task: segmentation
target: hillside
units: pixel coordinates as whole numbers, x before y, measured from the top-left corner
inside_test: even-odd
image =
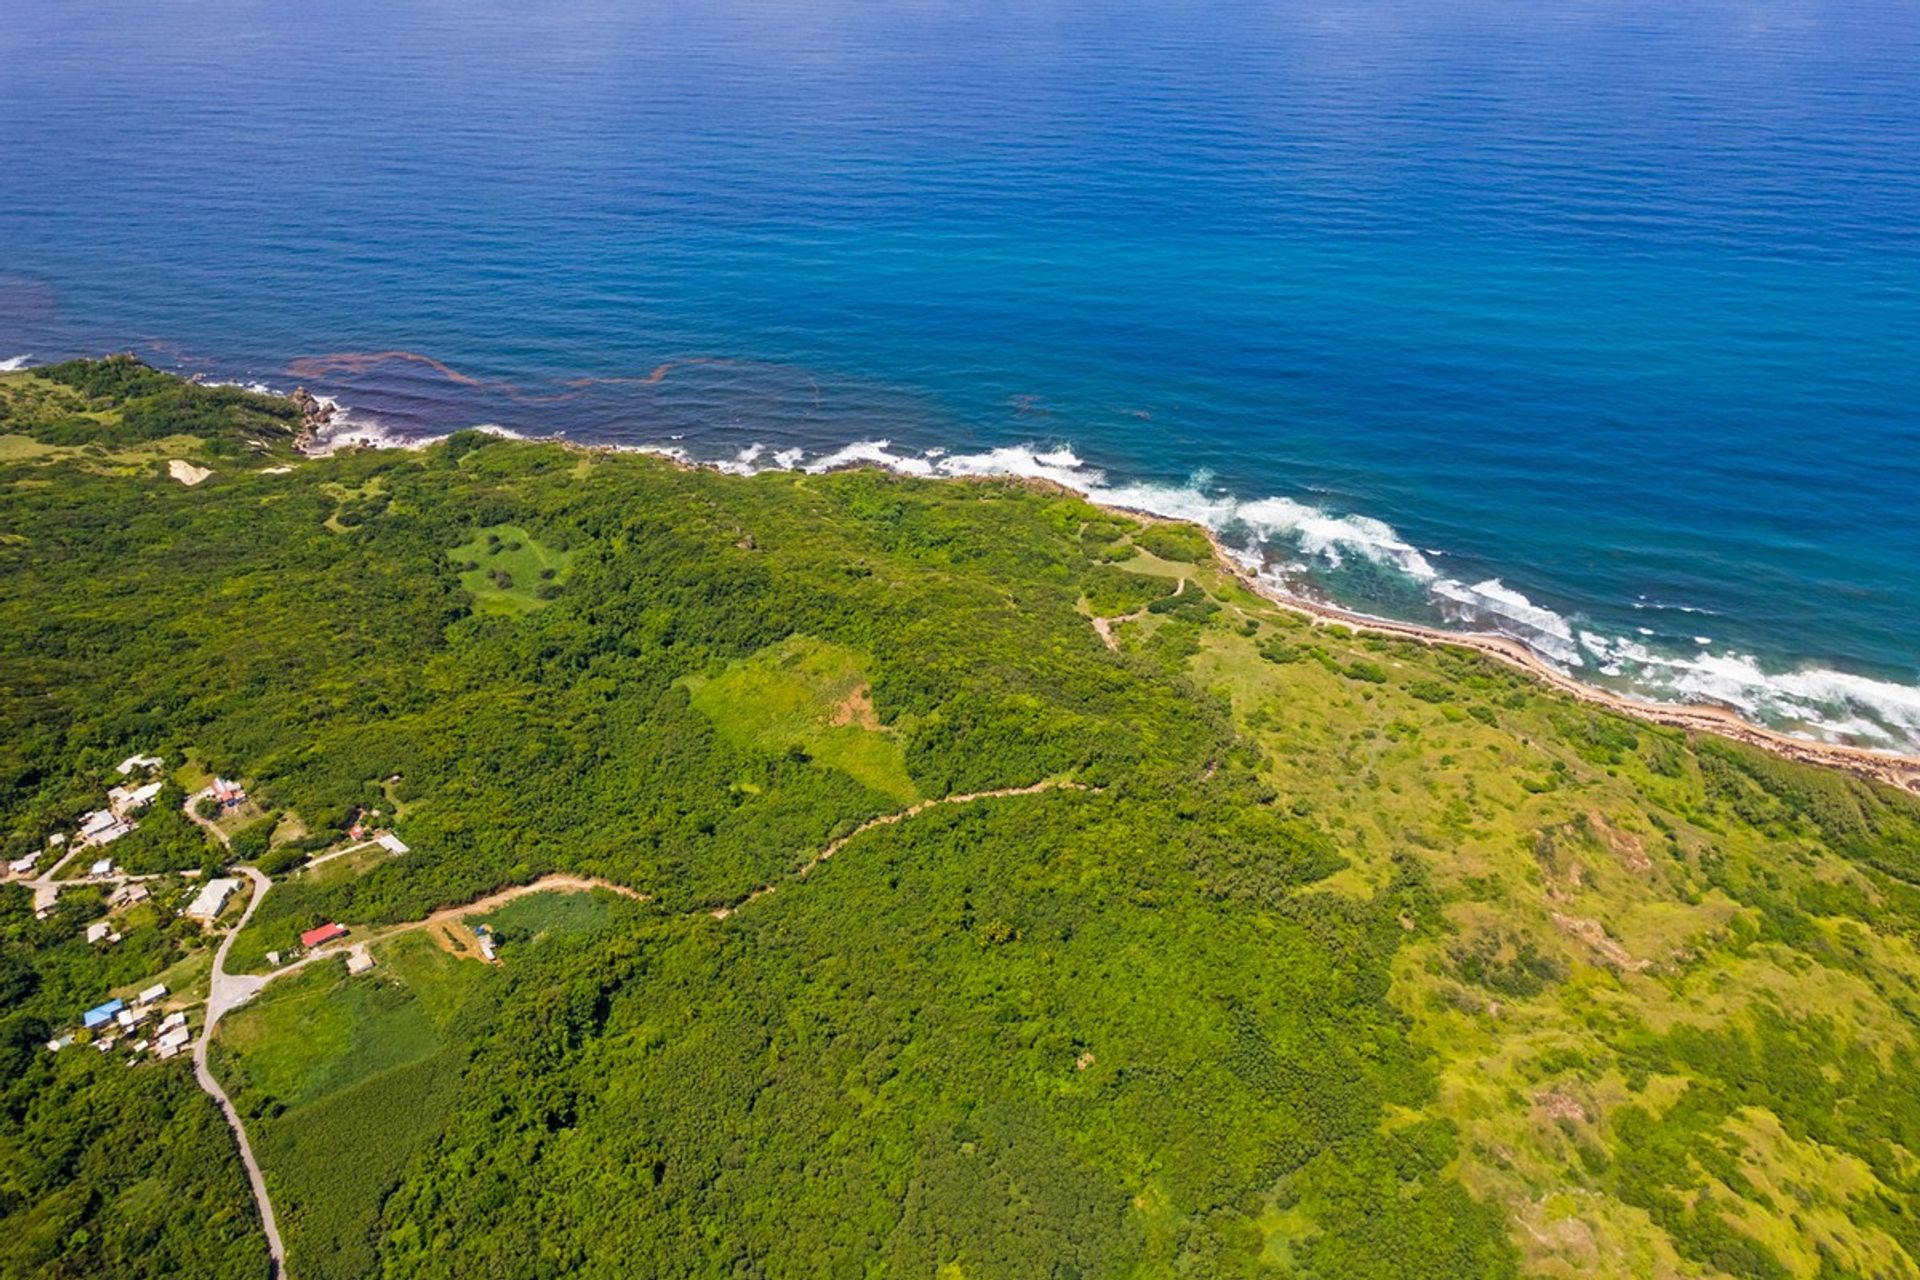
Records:
[[[0,378],[0,837],[11,860],[70,829],[133,752],[165,757],[169,789],[121,850],[155,872],[227,860],[178,810],[213,775],[244,780],[251,798],[221,829],[276,882],[234,944],[229,969],[266,974],[311,926],[339,920],[372,946],[370,973],[328,959],[278,978],[219,1026],[211,1059],[252,1133],[296,1276],[1295,1276],[1920,1276],[1920,801],[1728,741],[1624,720],[1470,652],[1319,627],[1248,592],[1196,536],[1018,484],[919,481],[878,473],[715,475],[653,458],[462,434],[432,448],[297,460],[291,404],[91,362]],[[39,921],[21,885],[0,886],[0,1275],[264,1276],[255,1211],[221,1118],[181,1060],[135,1064],[43,1043],[98,996],[150,980],[203,994],[212,935],[171,914],[193,881],[169,876],[105,951],[81,939],[106,890],[72,889]],[[545,892],[417,929],[434,912],[560,872],[642,894]],[[391,826],[404,854],[348,834]]]

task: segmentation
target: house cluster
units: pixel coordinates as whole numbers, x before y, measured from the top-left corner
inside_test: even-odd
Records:
[[[246,802],[247,794],[240,784],[224,778],[216,777],[206,792],[222,809],[231,810]]]
[[[82,1013],[79,1032],[67,1032],[46,1043],[49,1050],[57,1052],[83,1040],[104,1054],[122,1046],[133,1061],[150,1052],[159,1060],[174,1057],[192,1042],[185,1011],[162,1013],[160,1002],[169,994],[165,985],[157,983],[139,992],[131,1001],[115,997]]]
[[[106,845],[136,829],[135,815],[149,806],[162,790],[164,781],[151,778],[136,783],[131,778],[138,771],[143,777],[164,766],[164,760],[157,756],[135,754],[122,761],[115,770],[129,782],[108,789],[106,807],[86,813],[80,821],[79,842],[80,847],[97,847]],[[111,863],[103,871],[96,862],[92,875],[111,874]]]

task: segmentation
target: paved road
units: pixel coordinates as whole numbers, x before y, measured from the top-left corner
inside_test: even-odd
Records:
[[[265,976],[226,974],[225,963],[231,945],[260,904],[273,882],[263,873],[252,867],[243,866],[236,868],[251,881],[255,890],[241,918],[219,945],[212,966],[205,1024],[193,1050],[194,1070],[200,1086],[218,1103],[235,1137],[267,1239],[272,1263],[272,1275],[284,1279],[287,1275],[285,1252],[268,1192],[241,1119],[223,1088],[212,1074],[207,1063],[208,1049],[215,1026],[224,1013],[251,998],[269,979]]]

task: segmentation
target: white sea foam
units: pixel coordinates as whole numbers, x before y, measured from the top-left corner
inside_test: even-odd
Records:
[[[933,463],[926,458],[890,453],[891,442],[886,440],[870,440],[851,443],[803,467],[806,472],[818,474],[837,469],[865,464],[877,465],[906,474],[924,476],[933,475]]]
[[[1470,586],[1448,578],[1433,582],[1431,590],[1452,620],[1470,625],[1489,625],[1528,644],[1540,653],[1570,668],[1584,665],[1569,622],[1558,613],[1533,603],[1523,594],[1505,586],[1498,578],[1492,578]]]
[[[18,372],[27,368],[31,359],[31,353],[8,358],[0,361],[0,372]]]

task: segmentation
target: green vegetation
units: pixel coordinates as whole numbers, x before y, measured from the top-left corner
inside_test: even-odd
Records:
[[[310,1280],[363,1277],[378,1272],[377,1232],[381,1203],[398,1183],[411,1156],[437,1134],[460,1065],[461,1019],[491,975],[483,967],[438,950],[424,933],[414,932],[377,948],[374,970],[348,978],[343,960],[327,962],[268,988],[261,998],[231,1016],[216,1042],[216,1068],[250,1127],[289,1250],[289,1271]]]
[[[471,540],[448,553],[460,568],[462,586],[475,597],[477,612],[521,613],[538,609],[559,595],[571,554],[542,544],[525,530],[509,523],[479,530]]]
[[[1920,801],[1889,789],[1641,723],[1560,696],[1481,656],[1317,626],[1253,597],[1186,528],[1121,519],[1040,489],[872,474],[728,476],[465,433],[420,453],[357,453],[193,488],[68,445],[0,453],[0,839],[13,857],[93,803],[112,761],[148,748],[247,780],[264,813],[299,813],[301,853],[338,846],[358,809],[384,807],[413,851],[285,872],[234,947],[238,967],[331,918],[368,931],[557,871],[608,878],[649,896],[533,894],[496,911],[500,965],[438,950],[428,929],[396,934],[358,978],[335,962],[278,981],[221,1027],[214,1062],[246,1112],[301,1276],[945,1275],[1011,1277],[1920,1276]],[[156,911],[107,952],[76,940],[98,897],[76,888],[45,923],[12,891],[0,953],[0,1018],[15,1056],[0,1133],[0,1216],[6,1274],[259,1274],[244,1186],[183,1073],[34,1047],[99,989],[202,955]],[[493,534],[505,555],[564,554],[564,588],[530,609],[463,567]],[[1024,788],[1049,778],[1079,785],[928,807],[888,824],[914,801]],[[29,400],[80,391],[17,376],[0,387]],[[46,1151],[142,1154],[110,1169]]]
[[[791,758],[838,769],[875,791],[908,803],[917,798],[916,786],[907,772],[897,731],[878,722],[860,653],[805,636],[795,636],[722,668],[713,676],[696,675],[685,678],[695,708],[712,721],[723,738],[734,745],[763,752],[787,752]]]
[[[268,1255],[230,1136],[212,1100],[198,1089],[186,1059],[132,1069],[81,1044],[49,1054],[44,1041],[112,993],[125,995],[161,976],[182,987],[191,960],[202,955],[197,928],[175,914],[192,889],[187,884],[154,882],[155,900],[112,917],[122,941],[109,947],[88,945],[84,926],[105,913],[104,890],[69,890],[50,919],[35,921],[25,887],[0,884],[0,1221],[0,1275],[28,1278],[171,1276],[253,1277],[264,1276]]]
[[[1132,538],[1138,547],[1164,560],[1195,564],[1212,562],[1213,556],[1212,546],[1203,531],[1191,524],[1152,523],[1137,531]]]

